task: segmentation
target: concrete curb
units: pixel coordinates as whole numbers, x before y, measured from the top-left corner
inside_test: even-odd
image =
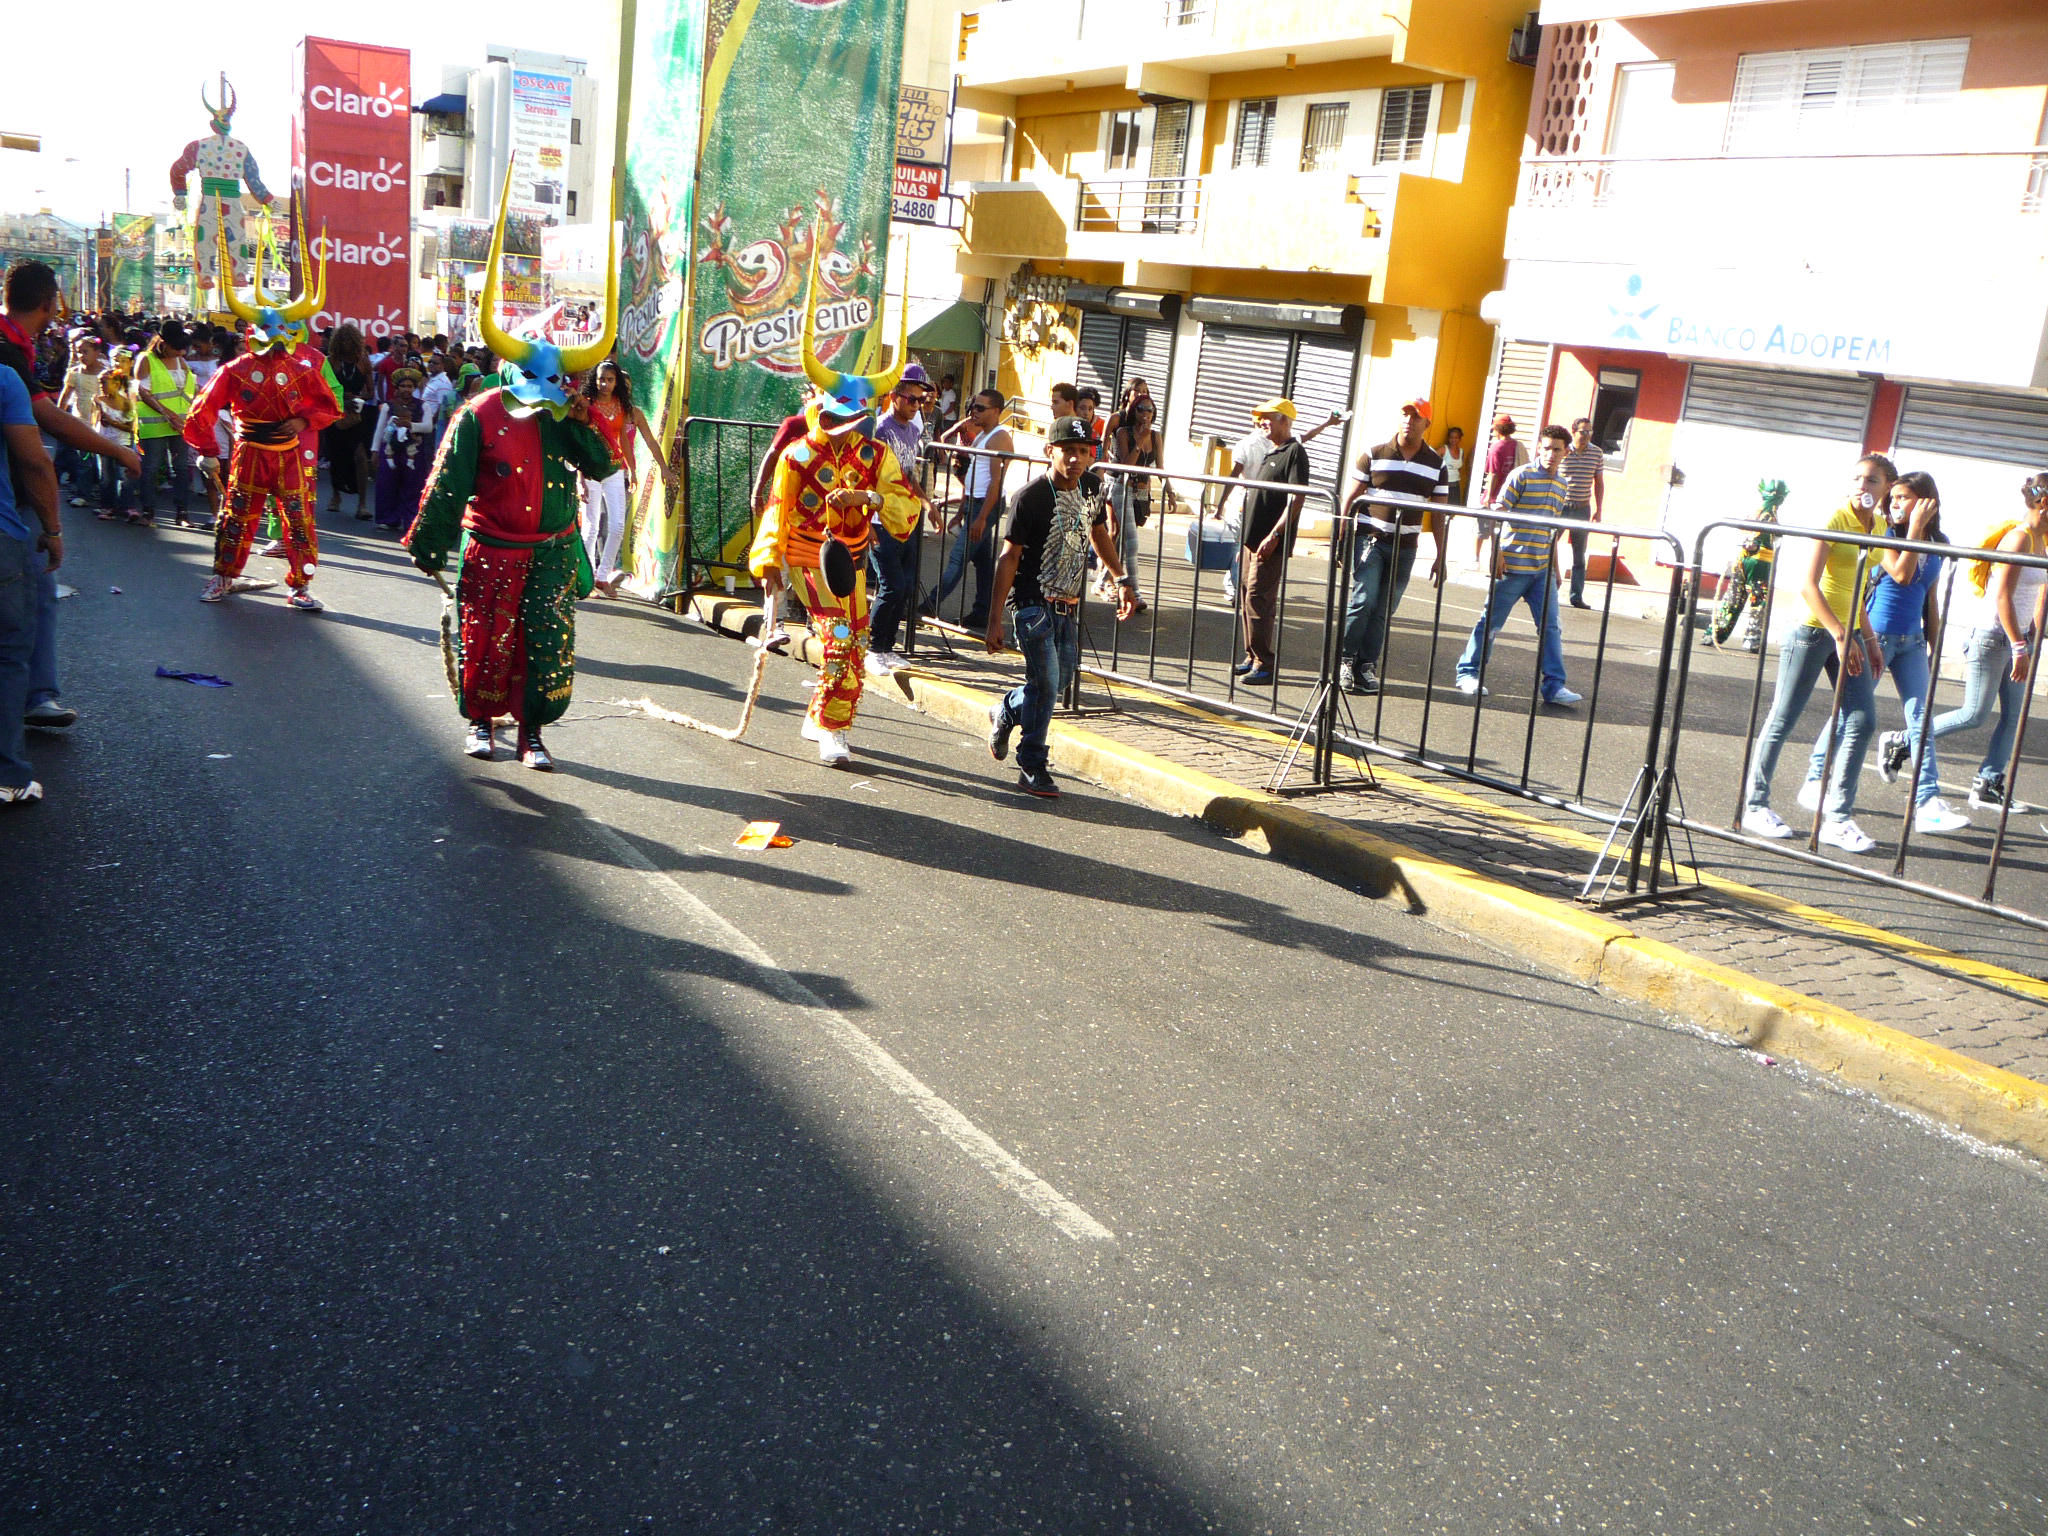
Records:
[[[1621,922],[1506,885],[1325,816],[1055,721],[1050,745],[1056,767],[1155,809],[1192,817],[1263,852],[1502,949],[1618,998],[1645,1004],[1751,1048],[1796,1061],[1893,1104],[1913,1110],[1988,1142],[2048,1161],[2048,1085],[1974,1060],[1826,1003],[1643,937]],[[868,689],[976,736],[986,732],[991,695],[908,668],[885,680],[870,679]],[[705,595],[692,600],[692,610],[702,622],[736,637],[759,632],[760,609],[739,599]],[[790,653],[815,665],[821,656],[816,640],[798,631]]]

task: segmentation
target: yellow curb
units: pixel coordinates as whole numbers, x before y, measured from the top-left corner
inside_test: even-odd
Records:
[[[1824,1002],[1639,935],[1622,922],[1488,878],[1328,817],[1071,726],[1054,723],[1049,742],[1059,768],[1156,809],[1194,818],[1288,863],[1353,886],[1372,899],[1396,901],[1418,915],[1614,996],[1649,1006],[1747,1046],[1793,1060],[1885,1100],[1940,1120],[1988,1142],[2048,1160],[2048,1085],[1990,1066]],[[987,730],[989,694],[912,669],[876,682],[871,689],[976,736]],[[701,595],[692,605],[705,622],[737,636],[759,628],[757,606]],[[799,633],[791,647],[814,662],[821,648]]]

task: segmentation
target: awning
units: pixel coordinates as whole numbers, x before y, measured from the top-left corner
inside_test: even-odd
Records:
[[[463,94],[443,92],[415,105],[414,111],[433,115],[462,116],[466,109],[466,99]]]
[[[915,349],[973,355],[981,353],[985,344],[985,330],[980,306],[960,299],[948,306],[935,316],[917,327],[909,336],[909,346]]]

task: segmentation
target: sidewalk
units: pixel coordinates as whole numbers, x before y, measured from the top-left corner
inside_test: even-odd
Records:
[[[1274,796],[1265,790],[1286,748],[1283,736],[1129,688],[1085,680],[1082,715],[1056,717],[1052,741],[1055,770],[1094,781],[1161,810],[1194,816],[1289,860],[1588,983],[1659,1007],[1695,1025],[1805,1064],[1994,1143],[2048,1158],[2048,982],[1844,915],[1721,878],[1689,896],[1602,913],[1574,903],[1601,843],[1601,829],[1588,822],[1554,826],[1522,802],[1496,803],[1457,784],[1379,765],[1374,788],[1340,758],[1339,789]],[[925,650],[914,667],[868,686],[867,699],[903,703],[979,734],[992,698],[1022,675],[1016,656],[989,657],[957,635],[952,657]],[[756,631],[759,610],[742,600],[704,594],[693,605],[697,618],[732,636]],[[1303,763],[1288,788],[1308,782]]]

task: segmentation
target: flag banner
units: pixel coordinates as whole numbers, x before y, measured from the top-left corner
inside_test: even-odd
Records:
[[[113,241],[109,299],[113,307],[133,313],[154,309],[156,235],[155,216],[147,214],[117,214],[112,217]]]

